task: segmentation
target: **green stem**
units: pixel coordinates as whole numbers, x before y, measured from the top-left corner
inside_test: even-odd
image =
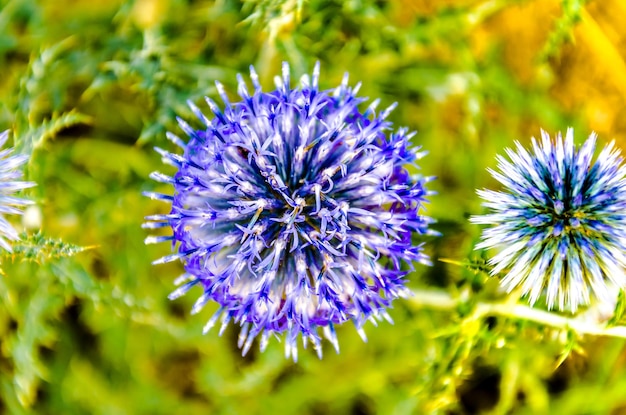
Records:
[[[602,324],[589,321],[582,315],[575,317],[566,317],[552,312],[536,309],[529,306],[512,303],[499,303],[477,302],[471,315],[477,319],[489,316],[501,316],[523,320],[561,329],[569,329],[581,334],[626,338],[626,326],[617,326],[607,327]],[[451,297],[447,292],[432,290],[413,290],[414,295],[409,300],[411,305],[415,308],[426,308],[438,310],[453,310],[466,302],[464,299]]]

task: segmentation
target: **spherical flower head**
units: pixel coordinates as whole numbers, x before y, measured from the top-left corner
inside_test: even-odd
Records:
[[[580,305],[588,304],[593,294],[603,302],[614,302],[619,289],[626,286],[625,266],[626,262],[626,174],[619,151],[612,142],[602,150],[593,164],[592,160],[596,144],[596,135],[592,133],[579,149],[574,145],[573,130],[568,129],[564,140],[559,132],[554,141],[543,130],[541,144],[532,138],[532,154],[516,142],[517,151],[506,149],[510,161],[497,155],[499,172],[488,170],[504,187],[505,191],[480,190],[478,193],[491,213],[471,218],[473,223],[493,225],[482,232],[482,240],[476,248],[497,248],[500,252],[490,260],[493,275],[506,272],[501,281],[502,286],[509,292],[519,288],[533,305],[544,293],[549,309],[569,310],[574,313]]]
[[[24,155],[13,155],[13,148],[2,149],[8,138],[8,131],[0,132],[0,239],[0,247],[10,252],[12,251],[9,241],[14,241],[20,239],[17,232],[4,216],[6,214],[13,214],[22,215],[21,207],[32,203],[31,201],[14,196],[15,192],[34,186],[34,183],[18,180],[22,177],[22,173],[19,168],[28,161],[28,156]]]
[[[338,349],[334,326],[352,319],[360,334],[365,320],[389,319],[386,310],[394,299],[406,295],[405,277],[414,262],[428,263],[428,259],[413,240],[414,234],[427,234],[432,220],[420,214],[427,192],[424,183],[430,179],[410,174],[406,167],[424,155],[409,147],[409,139],[414,135],[403,128],[390,133],[391,123],[385,120],[392,108],[375,114],[376,101],[362,113],[358,106],[366,100],[357,96],[358,87],[349,88],[347,75],[340,86],[331,91],[319,91],[318,86],[319,64],[311,76],[303,76],[298,87],[291,89],[288,64],[283,64],[283,75],[275,80],[277,90],[263,93],[254,69],[249,69],[254,91],[250,94],[243,79],[238,77],[240,102],[231,105],[220,83],[216,86],[225,105],[224,111],[207,98],[213,116],[211,120],[190,102],[191,108],[206,127],[196,130],[180,119],[180,126],[190,138],[187,143],[172,134],[167,136],[184,150],[180,156],[160,149],[164,162],[178,169],[173,177],[154,172],[153,179],[174,185],[174,196],[151,193],[147,195],[172,203],[171,213],[148,217],[147,228],[172,227],[173,236],[148,237],[147,242],[171,241],[176,252],[154,262],[183,261],[187,282],[169,296],[175,298],[199,284],[204,292],[191,311],[196,312],[211,300],[221,306],[207,324],[207,331],[221,318],[223,330],[231,320],[241,326],[239,345],[245,354],[259,334],[261,351],[265,348],[270,336],[284,334],[286,355],[297,359],[297,338],[302,337],[305,346],[310,341],[321,357],[321,334]]]

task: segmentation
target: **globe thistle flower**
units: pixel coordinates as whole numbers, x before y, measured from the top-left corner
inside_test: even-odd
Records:
[[[0,151],[0,247],[10,252],[12,251],[9,241],[14,241],[20,239],[17,232],[4,216],[6,214],[22,214],[20,207],[33,203],[31,201],[13,196],[13,194],[23,189],[31,187],[36,184],[19,180],[22,176],[21,172],[18,168],[28,161],[28,156],[24,155],[12,155],[13,148],[8,148]],[[8,139],[8,130],[0,133],[0,149],[3,148]]]
[[[625,266],[626,260],[626,169],[622,164],[622,157],[613,142],[604,147],[593,164],[592,160],[596,144],[596,135],[592,133],[580,148],[574,147],[573,130],[569,128],[564,140],[559,132],[554,141],[543,130],[541,144],[532,138],[532,155],[516,141],[516,150],[505,150],[510,160],[497,156],[499,172],[488,170],[504,186],[506,191],[479,190],[478,194],[485,201],[483,205],[491,210],[489,214],[473,217],[472,223],[493,225],[482,232],[482,241],[476,248],[497,248],[500,252],[490,260],[493,276],[506,271],[501,281],[501,286],[509,292],[519,288],[533,305],[544,293],[548,308],[575,312],[579,306],[590,303],[592,294],[603,302],[614,302],[619,289],[626,286]]]
[[[221,83],[216,86],[225,106],[224,112],[210,99],[206,99],[214,118],[208,119],[193,103],[188,104],[205,126],[197,131],[179,118],[179,124],[189,138],[187,143],[171,133],[167,136],[183,150],[182,156],[157,148],[164,162],[178,169],[173,177],[156,172],[150,177],[174,187],[174,195],[147,192],[147,196],[171,203],[171,213],[147,217],[146,228],[172,227],[173,236],[148,236],[146,243],[168,241],[175,247],[175,253],[155,261],[156,265],[181,259],[186,272],[178,282],[186,282],[169,296],[173,300],[197,284],[204,290],[191,312],[198,312],[209,300],[219,304],[219,308],[206,325],[205,333],[221,318],[222,331],[231,321],[241,326],[239,345],[245,355],[258,335],[263,351],[271,335],[285,335],[285,355],[297,359],[297,339],[301,335],[305,347],[309,340],[321,358],[321,333],[339,350],[334,326],[352,319],[361,335],[364,322],[390,318],[385,310],[394,299],[408,294],[404,279],[414,262],[429,263],[419,244],[413,243],[413,234],[427,234],[432,220],[421,215],[428,178],[411,175],[405,166],[415,163],[423,154],[408,146],[412,134],[405,127],[389,133],[392,124],[385,120],[394,106],[376,114],[376,100],[362,113],[357,107],[366,100],[357,96],[358,86],[349,88],[347,74],[341,85],[332,91],[318,90],[319,63],[311,76],[303,76],[298,87],[291,89],[289,67],[285,62],[273,92],[263,92],[253,67],[249,70],[254,89],[251,95],[242,77],[238,76],[238,92],[242,101],[231,105]]]

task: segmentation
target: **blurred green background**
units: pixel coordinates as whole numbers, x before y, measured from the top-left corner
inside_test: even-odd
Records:
[[[574,126],[578,144],[594,129],[603,145],[613,139],[626,148],[626,3],[622,0],[486,0],[244,0],[55,0],[0,0],[0,131],[11,128],[18,151],[33,153],[25,175],[39,185],[27,193],[38,203],[15,225],[28,233],[15,255],[3,254],[0,282],[0,414],[475,414],[626,414],[626,353],[623,340],[588,337],[509,318],[467,319],[467,308],[436,312],[406,299],[396,301],[390,313],[396,324],[366,325],[369,342],[363,344],[350,323],[339,328],[340,355],[325,343],[323,361],[311,351],[301,352],[297,365],[283,357],[283,345],[274,340],[263,355],[255,348],[244,358],[236,347],[237,327],[230,327],[221,339],[214,331],[202,337],[202,327],[216,308],[211,304],[195,317],[188,314],[200,290],[172,302],[166,299],[183,267],[177,264],[153,267],[151,261],[168,253],[168,246],[144,246],[143,216],[166,211],[168,206],[141,196],[143,190],[162,189],[147,179],[151,170],[169,172],[152,148],[155,144],[173,150],[164,131],[178,132],[175,115],[196,122],[184,101],[217,96],[213,81],[220,80],[234,98],[237,74],[254,64],[267,90],[282,61],[290,62],[294,80],[321,61],[321,87],[334,88],[348,70],[352,84],[363,81],[362,95],[381,98],[383,106],[399,102],[390,119],[418,131],[413,141],[430,153],[421,161],[422,173],[439,177],[430,186],[438,192],[426,209],[444,236],[426,241],[434,267],[419,267],[411,277],[411,288],[434,287],[451,294],[486,300],[499,299],[495,283],[483,274],[437,260],[481,257],[472,248],[481,230],[467,223],[468,216],[482,212],[474,189],[498,186],[484,171],[515,139],[525,143],[542,128],[552,133]]]

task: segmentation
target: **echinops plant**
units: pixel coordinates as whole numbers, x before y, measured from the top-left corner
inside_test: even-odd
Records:
[[[146,195],[172,203],[171,213],[147,217],[146,228],[171,227],[172,236],[149,236],[146,242],[171,242],[177,252],[154,262],[183,261],[186,272],[179,281],[184,284],[169,297],[175,299],[197,284],[203,293],[191,311],[197,312],[210,300],[221,306],[205,327],[206,333],[221,316],[223,330],[231,320],[242,327],[238,343],[245,355],[256,336],[261,335],[260,349],[264,350],[271,335],[285,334],[285,353],[296,361],[298,336],[311,343],[321,358],[321,331],[339,352],[334,326],[351,320],[364,338],[363,323],[389,317],[386,310],[394,299],[408,295],[405,277],[415,262],[430,263],[415,236],[429,234],[432,220],[422,214],[429,191],[424,186],[429,179],[406,170],[424,155],[408,141],[414,134],[403,128],[394,131],[387,117],[393,106],[377,113],[377,100],[361,111],[365,99],[357,96],[360,85],[349,87],[347,73],[341,85],[331,90],[319,90],[319,63],[311,76],[304,75],[296,88],[291,87],[289,64],[284,63],[274,91],[263,92],[254,69],[249,70],[254,90],[250,93],[242,77],[237,78],[241,101],[231,104],[221,84],[216,85],[225,104],[224,112],[210,99],[206,99],[213,114],[209,119],[193,104],[189,104],[204,126],[197,130],[178,120],[188,137],[187,143],[172,134],[168,135],[184,152],[180,155],[159,149],[165,163],[177,168],[173,177],[155,172],[151,178],[174,186],[174,195],[150,192]]]

